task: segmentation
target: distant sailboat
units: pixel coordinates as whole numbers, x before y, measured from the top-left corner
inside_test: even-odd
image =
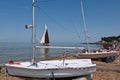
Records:
[[[40,43],[43,45],[48,45],[49,43],[49,38],[47,25],[45,23],[45,28],[42,38],[41,37]]]

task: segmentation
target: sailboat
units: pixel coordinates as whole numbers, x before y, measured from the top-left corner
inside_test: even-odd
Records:
[[[22,61],[18,62],[14,61],[10,61],[10,62],[5,64],[6,68],[8,74],[12,76],[28,77],[39,78],[54,78],[54,80],[55,80],[55,78],[73,77],[77,76],[81,76],[91,74],[95,72],[96,70],[96,64],[93,64],[91,60],[92,59],[72,59],[64,60],[66,59],[60,60],[50,60],[40,61],[36,61],[35,56],[35,52],[36,48],[35,44],[34,27],[34,10],[35,2],[36,1],[32,0],[32,11],[33,15],[32,20],[33,18],[32,22],[32,26],[30,25],[26,25],[27,28],[32,28],[32,41],[33,53],[33,57],[31,61]]]
[[[88,58],[89,59],[105,59],[105,62],[110,62],[115,60],[115,58],[119,56],[119,52],[118,51],[104,50],[106,49],[101,50],[97,50],[93,52],[90,52],[88,38],[89,38],[88,35],[88,31],[87,31],[85,18],[83,5],[82,0],[81,1],[81,7],[83,20],[84,26],[85,35],[87,47],[87,49],[83,52],[82,53],[80,52],[77,53],[77,57],[79,54],[80,58],[84,59]],[[110,60],[110,58],[111,58],[111,59]]]
[[[47,25],[45,23],[45,28],[42,38],[41,37],[40,43],[43,45],[48,45],[49,43],[49,38]]]

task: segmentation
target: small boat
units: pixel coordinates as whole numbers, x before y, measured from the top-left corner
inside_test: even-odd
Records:
[[[9,63],[5,64],[7,73],[12,76],[26,77],[39,78],[57,78],[72,77],[79,76],[88,75],[94,73],[96,70],[96,64],[93,64],[91,60],[92,59],[71,59],[65,60],[67,59],[59,60],[52,60],[38,61],[36,60],[35,55],[36,46],[35,43],[35,37],[34,32],[35,34],[34,23],[34,10],[35,2],[36,1],[32,0],[32,8],[33,18],[32,16],[33,20],[32,25],[28,25],[24,26],[27,28],[31,28],[32,30],[32,41],[33,53],[33,57],[31,61],[19,61],[21,62],[10,61]]]
[[[118,49],[112,50],[111,48],[109,49],[100,49],[88,52],[89,51],[85,50],[82,52],[78,52],[77,55],[78,56],[82,59],[87,59],[85,58],[90,59],[96,59],[101,60],[105,62],[111,62],[115,60],[120,54],[119,55],[119,51],[116,50]],[[118,43],[118,46],[116,48],[120,45]]]
[[[41,78],[59,78],[72,77],[85,75],[90,74],[96,71],[96,66],[94,63],[93,65],[90,59],[71,59],[69,60],[52,60],[44,61],[40,61],[36,63],[31,62],[27,61],[29,62],[11,62],[7,64],[6,63],[7,70],[9,75],[16,76],[28,77]]]

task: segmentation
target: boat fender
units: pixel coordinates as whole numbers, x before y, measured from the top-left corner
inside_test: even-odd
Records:
[[[9,64],[14,64],[14,61],[10,60],[12,61],[9,61]]]
[[[11,60],[10,62],[9,60],[9,64],[13,65],[12,64],[20,65],[20,62],[15,62]]]

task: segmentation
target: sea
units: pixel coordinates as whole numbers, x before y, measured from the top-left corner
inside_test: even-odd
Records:
[[[22,61],[31,60],[33,56],[32,48],[32,44],[29,42],[0,42],[0,64],[6,63],[12,60],[15,61]],[[41,59],[49,57],[63,56],[64,55],[67,53],[68,54],[72,54],[78,51],[81,51],[77,49],[55,49],[41,48],[42,49],[38,48],[40,49],[36,49],[35,53],[35,57]],[[74,47],[72,46],[77,47],[79,47],[77,46],[82,47],[86,47],[86,44],[78,43],[61,42],[55,42],[57,43],[52,43],[49,45],[56,46],[69,46]],[[89,44],[90,49],[92,50],[101,48],[101,45],[91,44]],[[35,45],[40,45],[39,43]]]

